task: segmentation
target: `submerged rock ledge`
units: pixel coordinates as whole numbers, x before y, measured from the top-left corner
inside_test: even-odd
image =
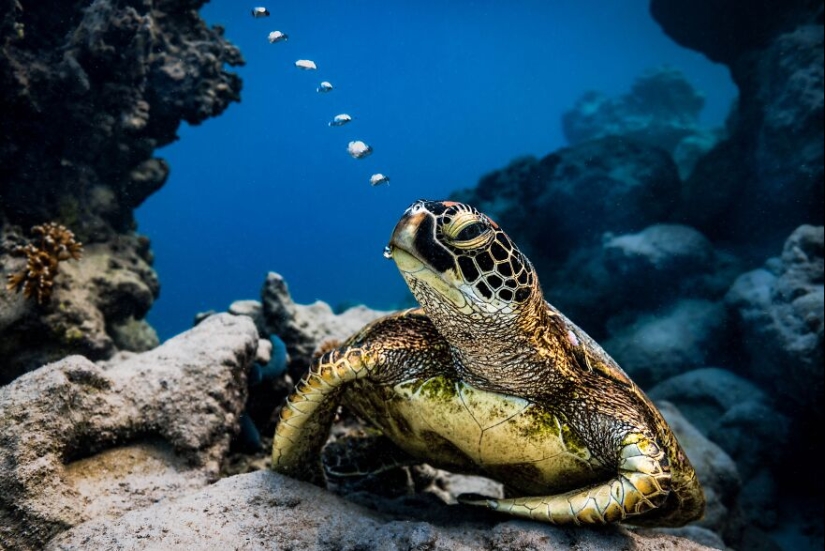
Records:
[[[227,478],[209,487],[172,502],[163,502],[141,510],[128,513],[115,520],[98,519],[72,529],[53,540],[45,549],[54,550],[88,549],[90,541],[100,548],[189,550],[194,549],[292,549],[327,551],[349,549],[385,551],[420,549],[434,549],[448,551],[514,551],[526,549],[577,549],[581,551],[603,551],[633,549],[637,551],[701,551],[713,549],[685,539],[665,534],[638,534],[621,527],[611,527],[599,530],[555,527],[534,522],[486,517],[458,521],[447,505],[427,504],[441,517],[440,521],[418,522],[368,510],[309,484],[297,481],[268,470]]]

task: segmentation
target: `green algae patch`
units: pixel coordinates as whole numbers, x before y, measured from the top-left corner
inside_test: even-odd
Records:
[[[582,458],[588,459],[591,454],[586,444],[572,427],[566,423],[561,423],[561,437],[567,449],[572,453]]]
[[[400,388],[412,394],[419,394],[421,398],[430,401],[451,401],[455,399],[458,393],[455,384],[451,379],[441,376],[421,381],[416,381],[399,385]]]
[[[519,426],[521,434],[524,438],[534,439],[561,438],[559,419],[551,413],[543,409],[536,407],[532,407],[523,413],[526,422]]]

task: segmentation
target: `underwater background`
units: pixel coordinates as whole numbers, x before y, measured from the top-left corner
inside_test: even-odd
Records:
[[[624,2],[281,2],[256,6],[225,0],[0,0],[0,278],[0,550],[119,548],[243,548],[504,550],[557,548],[793,551],[823,548],[825,480],[822,475],[825,312],[823,1],[631,0]],[[502,484],[419,465],[319,489],[269,470],[273,435],[283,402],[323,350],[328,350],[388,311],[413,305],[412,296],[383,250],[403,210],[418,198],[461,200],[493,218],[534,265],[546,299],[602,345],[662,414],[693,464],[706,496],[705,517],[683,527],[640,530],[622,525],[594,531],[511,520],[454,504],[459,493],[503,493]],[[333,424],[330,441],[366,430],[345,408]],[[357,160],[347,146],[358,139],[373,152]],[[332,444],[322,454],[333,462],[347,451]],[[329,125],[343,113],[353,116],[348,125]],[[379,172],[390,182],[370,183]]]
[[[147,317],[163,340],[189,327],[196,312],[225,308],[233,299],[258,297],[263,276],[271,269],[284,275],[297,302],[326,301],[334,307],[361,303],[381,310],[402,306],[409,294],[394,265],[380,255],[401,212],[417,198],[444,199],[456,190],[474,186],[480,177],[524,155],[542,156],[568,144],[562,131],[562,116],[590,89],[614,98],[628,93],[638,76],[666,64],[678,70],[706,99],[698,121],[704,128],[722,127],[737,93],[726,67],[673,42],[649,15],[647,2],[640,0],[618,3],[594,1],[524,2],[410,2],[352,1],[281,2],[269,6],[270,18],[252,18],[247,7],[230,0],[215,0],[200,10],[207,23],[225,26],[227,39],[240,47],[247,65],[236,70],[243,79],[242,99],[220,116],[195,127],[182,125],[178,141],[157,152],[172,165],[168,182],[136,211],[139,231],[151,238],[162,291]],[[345,151],[349,140],[362,140],[375,149],[372,156],[355,161]],[[356,119],[342,128],[326,126],[337,113],[348,113]],[[378,171],[391,177],[390,184],[371,188],[368,177]],[[298,59],[314,60],[319,69],[303,72],[292,65]],[[288,41],[270,44],[266,36],[276,29],[288,34]],[[321,80],[331,81],[335,90],[324,95],[315,91]]]

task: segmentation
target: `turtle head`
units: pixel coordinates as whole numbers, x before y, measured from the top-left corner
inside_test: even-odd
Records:
[[[415,297],[430,317],[443,329],[445,323],[457,323],[463,315],[482,324],[487,319],[494,318],[500,322],[517,317],[543,300],[534,269],[529,261],[494,221],[471,206],[457,202],[418,200],[404,212],[393,233],[384,255],[394,260]]]

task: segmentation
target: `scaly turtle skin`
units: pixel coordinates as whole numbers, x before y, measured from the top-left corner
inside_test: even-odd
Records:
[[[342,402],[418,461],[451,471],[484,475],[504,483],[511,498],[459,497],[461,502],[556,524],[602,524],[621,521],[647,526],[679,526],[702,517],[705,499],[690,462],[658,410],[606,352],[583,331],[545,301],[532,266],[495,222],[468,205],[452,202],[418,201],[408,208],[394,230],[387,250],[422,307],[381,318],[317,360],[286,401],[274,439],[272,460],[273,470],[323,485],[319,457],[338,405]]]

